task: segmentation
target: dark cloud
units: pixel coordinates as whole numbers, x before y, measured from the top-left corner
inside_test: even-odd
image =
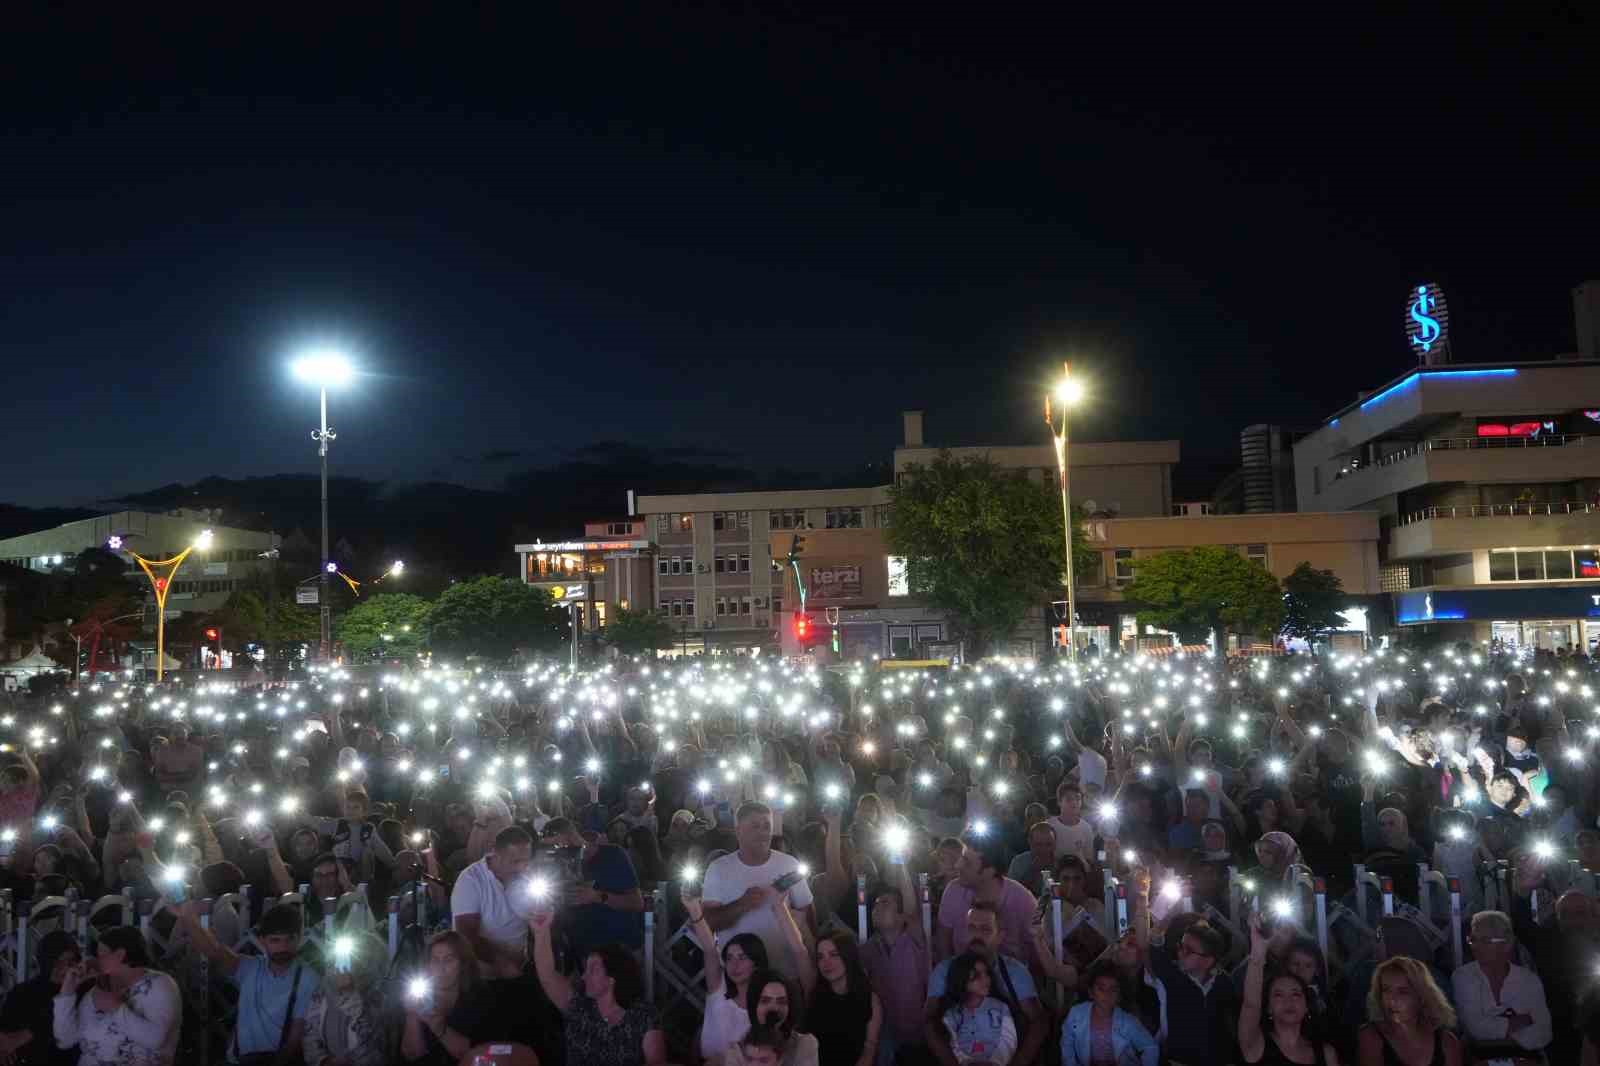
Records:
[[[488,450],[480,456],[478,461],[487,464],[505,463],[522,457],[525,453],[519,450],[504,449]]]

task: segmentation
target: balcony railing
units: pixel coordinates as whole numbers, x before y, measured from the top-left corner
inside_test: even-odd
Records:
[[[1373,469],[1390,466],[1403,462],[1427,451],[1452,451],[1489,450],[1581,446],[1595,435],[1569,435],[1542,435],[1535,437],[1470,437],[1436,438],[1419,442],[1401,450],[1390,453],[1372,462],[1342,468],[1333,476],[1335,481]]]
[[[1422,521],[1445,518],[1483,518],[1552,516],[1582,514],[1600,514],[1600,504],[1589,504],[1573,502],[1479,505],[1452,507],[1431,507],[1400,516],[1397,525],[1407,525]]]

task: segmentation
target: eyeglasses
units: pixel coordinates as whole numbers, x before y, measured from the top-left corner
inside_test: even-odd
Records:
[[[1511,943],[1510,937],[1478,937],[1474,936],[1469,938],[1469,942],[1475,945],[1501,945]]]
[[[1214,957],[1203,950],[1194,948],[1186,941],[1180,941],[1178,948],[1179,955],[1197,955],[1203,957]]]

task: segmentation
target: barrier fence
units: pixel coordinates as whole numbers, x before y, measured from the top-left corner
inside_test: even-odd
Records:
[[[1352,892],[1343,899],[1330,899],[1326,879],[1297,868],[1270,901],[1317,941],[1332,981],[1375,955],[1380,920],[1397,914],[1413,921],[1437,952],[1448,944],[1451,966],[1460,966],[1465,960],[1465,925],[1476,910],[1510,911],[1517,871],[1504,860],[1482,866],[1472,885],[1418,863],[1416,900],[1400,898],[1393,878],[1354,864]],[[99,929],[137,924],[151,946],[157,967],[176,976],[184,995],[185,1017],[194,1028],[198,1066],[210,1066],[215,1049],[225,1043],[234,1019],[233,1005],[214,988],[209,959],[189,946],[177,925],[160,920],[172,905],[125,894],[82,900],[73,892],[18,904],[11,890],[0,890],[0,992],[37,976],[37,943],[50,930],[66,929],[86,957],[93,953]],[[704,965],[687,923],[672,921],[667,891],[645,891],[643,958],[645,995],[663,1017],[682,1008],[699,1017],[705,1008]],[[342,896],[323,899],[323,919],[305,931],[308,939],[324,947],[346,932],[377,933],[384,941],[391,973],[419,957],[435,920],[425,884],[389,897],[382,922],[371,912],[365,883]],[[1199,913],[1228,938],[1227,966],[1235,965],[1249,951],[1249,914],[1264,898],[1229,867],[1224,910],[1205,900],[1196,905],[1190,881],[1178,880],[1176,896],[1163,885],[1171,913]],[[255,902],[248,887],[239,893],[199,901],[198,923],[214,935],[231,926],[225,945],[243,954],[262,954],[250,921]],[[1102,934],[1113,946],[1130,930],[1132,917],[1127,884],[1108,872],[1104,880]],[[1070,918],[1060,886],[1046,875],[1042,895],[1048,902],[1044,915],[1056,963],[1066,963],[1065,936]],[[915,887],[921,927],[933,965],[934,924],[928,874],[919,874]],[[1563,868],[1569,887],[1600,897],[1600,872],[1585,870],[1574,859]],[[857,878],[857,934],[864,942],[870,931],[865,878]],[[1535,917],[1546,915],[1553,900],[1548,890],[1534,889],[1530,903]],[[307,884],[270,902],[304,904],[312,895]],[[1057,1005],[1067,1006],[1067,989],[1056,986]]]

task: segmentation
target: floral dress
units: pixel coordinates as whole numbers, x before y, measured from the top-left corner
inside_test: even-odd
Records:
[[[658,1027],[654,1008],[641,1000],[627,1009],[619,1023],[611,1025],[602,1017],[594,1000],[575,988],[570,1005],[564,1016],[564,1027],[568,1062],[585,1066],[642,1066],[644,1060],[643,1041],[646,1033]]]
[[[57,1043],[64,1048],[80,1048],[79,1066],[170,1066],[174,1061],[181,1019],[181,1002],[178,987],[172,976],[148,969],[127,991],[125,1001],[109,1012],[98,1009],[92,989],[81,995],[57,995],[54,1000],[53,1030]]]

